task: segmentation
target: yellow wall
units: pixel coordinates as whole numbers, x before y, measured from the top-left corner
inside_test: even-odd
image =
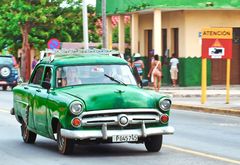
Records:
[[[170,53],[172,53],[171,48],[171,40],[170,29],[173,28],[179,28],[179,56],[183,55],[184,53],[185,47],[184,40],[185,36],[184,23],[184,16],[182,11],[178,11],[174,12],[162,12],[162,28],[166,28],[168,31],[167,30],[168,40],[167,38],[168,43],[167,46],[169,50],[170,48]],[[153,30],[153,13],[149,14],[145,14],[139,15],[139,30],[140,54],[146,56],[146,52],[145,47],[146,49],[145,42],[145,30]],[[159,46],[161,46],[161,43],[159,43]],[[154,33],[153,36],[154,38]]]
[[[152,30],[153,28],[153,14],[142,14],[144,15],[139,15],[139,43],[140,41],[139,46],[140,54],[144,56],[147,56],[145,48],[145,39],[144,35],[145,35],[144,31],[147,30]]]
[[[201,57],[201,45],[199,41],[201,41],[198,37],[198,33],[202,31],[200,30],[205,27],[240,27],[240,11],[223,11],[218,10],[216,11],[185,11],[186,34],[186,38],[185,38],[187,45],[185,52],[185,57]]]
[[[162,28],[168,29],[167,30],[167,49],[171,50],[170,51],[169,54],[171,55],[173,52],[173,46],[172,42],[173,37],[171,33],[172,28],[178,28],[179,30],[179,57],[180,57],[184,56],[186,47],[185,40],[184,40],[186,36],[185,29],[185,25],[184,12],[182,11],[175,11],[171,12],[163,12],[162,15]]]
[[[179,57],[201,57],[201,38],[199,38],[199,32],[201,32],[201,29],[205,27],[240,27],[240,11],[225,11],[221,10],[209,11],[199,10],[195,11],[162,11],[162,28],[167,29],[167,47],[170,51],[170,54],[173,53],[171,30],[173,28],[179,28]],[[153,30],[153,12],[148,14],[139,14],[139,46],[140,54],[146,56],[144,30]]]

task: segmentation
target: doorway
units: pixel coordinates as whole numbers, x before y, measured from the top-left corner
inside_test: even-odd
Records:
[[[145,53],[147,56],[145,68],[146,73],[148,73],[150,69],[151,65],[152,55],[154,52],[152,52],[153,50],[153,43],[152,45],[153,41],[152,42],[153,38],[152,34],[153,34],[152,30],[146,30],[144,31],[145,45],[144,43],[145,47]],[[150,79],[149,80],[150,82]]]
[[[230,83],[234,85],[235,84],[240,84],[240,43],[240,28],[233,28],[233,36],[232,53],[231,66],[230,79]],[[226,60],[220,59],[212,59],[211,62],[212,83],[214,85],[222,85],[226,84]]]
[[[175,53],[175,54],[178,59],[179,55],[179,29],[177,28],[172,28],[171,33],[172,33],[171,36],[172,36],[171,39],[171,52],[174,53]]]

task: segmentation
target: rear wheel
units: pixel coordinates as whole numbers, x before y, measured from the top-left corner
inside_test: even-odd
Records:
[[[155,136],[150,136],[146,138],[145,142],[145,146],[148,152],[159,152],[162,146],[162,135],[153,135]]]
[[[25,122],[23,121],[21,128],[22,136],[24,142],[26,143],[30,143],[31,144],[35,143],[36,139],[36,137],[37,135],[33,132],[27,129],[27,126]]]
[[[58,149],[61,154],[63,154],[67,155],[72,153],[74,148],[74,140],[66,138],[66,137],[61,136],[61,125],[59,122],[57,129],[57,139]]]
[[[7,90],[7,86],[5,85],[1,87],[3,88],[2,89],[5,91]]]

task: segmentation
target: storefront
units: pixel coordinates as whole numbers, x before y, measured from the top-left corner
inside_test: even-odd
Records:
[[[112,15],[120,15],[119,28],[119,50],[123,52],[124,50],[124,24],[123,19],[124,15],[131,15],[131,49],[132,53],[140,53],[147,64],[150,50],[154,49],[154,53],[163,56],[167,56],[168,60],[174,52],[177,55],[180,61],[179,68],[179,78],[178,82],[180,86],[199,86],[201,82],[201,29],[207,27],[229,27],[233,28],[233,56],[231,64],[231,84],[240,84],[240,21],[240,2],[230,2],[222,0],[212,1],[213,2],[197,0],[190,1],[184,0],[166,1],[152,0],[144,1],[136,0],[132,1],[126,0],[122,0],[115,4],[111,0],[107,0],[108,30],[107,29],[109,35],[112,30],[109,22]],[[226,84],[226,60],[208,60],[208,84]],[[163,83],[170,84],[169,68],[166,61],[163,65]],[[101,5],[101,1],[98,1],[97,6],[98,13],[100,13]],[[111,48],[111,34],[108,38],[109,48]]]

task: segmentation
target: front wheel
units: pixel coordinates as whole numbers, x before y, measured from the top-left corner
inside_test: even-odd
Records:
[[[72,153],[74,148],[74,140],[66,138],[66,137],[61,136],[61,125],[59,122],[57,129],[57,139],[58,149],[61,154],[67,155]]]
[[[155,136],[150,136],[145,139],[145,146],[148,152],[159,152],[162,146],[162,135],[153,135]]]
[[[11,86],[12,91],[13,89],[13,88],[17,85],[12,85],[14,86]]]
[[[30,143],[31,144],[35,143],[37,135],[33,132],[27,129],[27,126],[25,122],[23,121],[21,128],[22,137],[24,142],[26,143]]]

